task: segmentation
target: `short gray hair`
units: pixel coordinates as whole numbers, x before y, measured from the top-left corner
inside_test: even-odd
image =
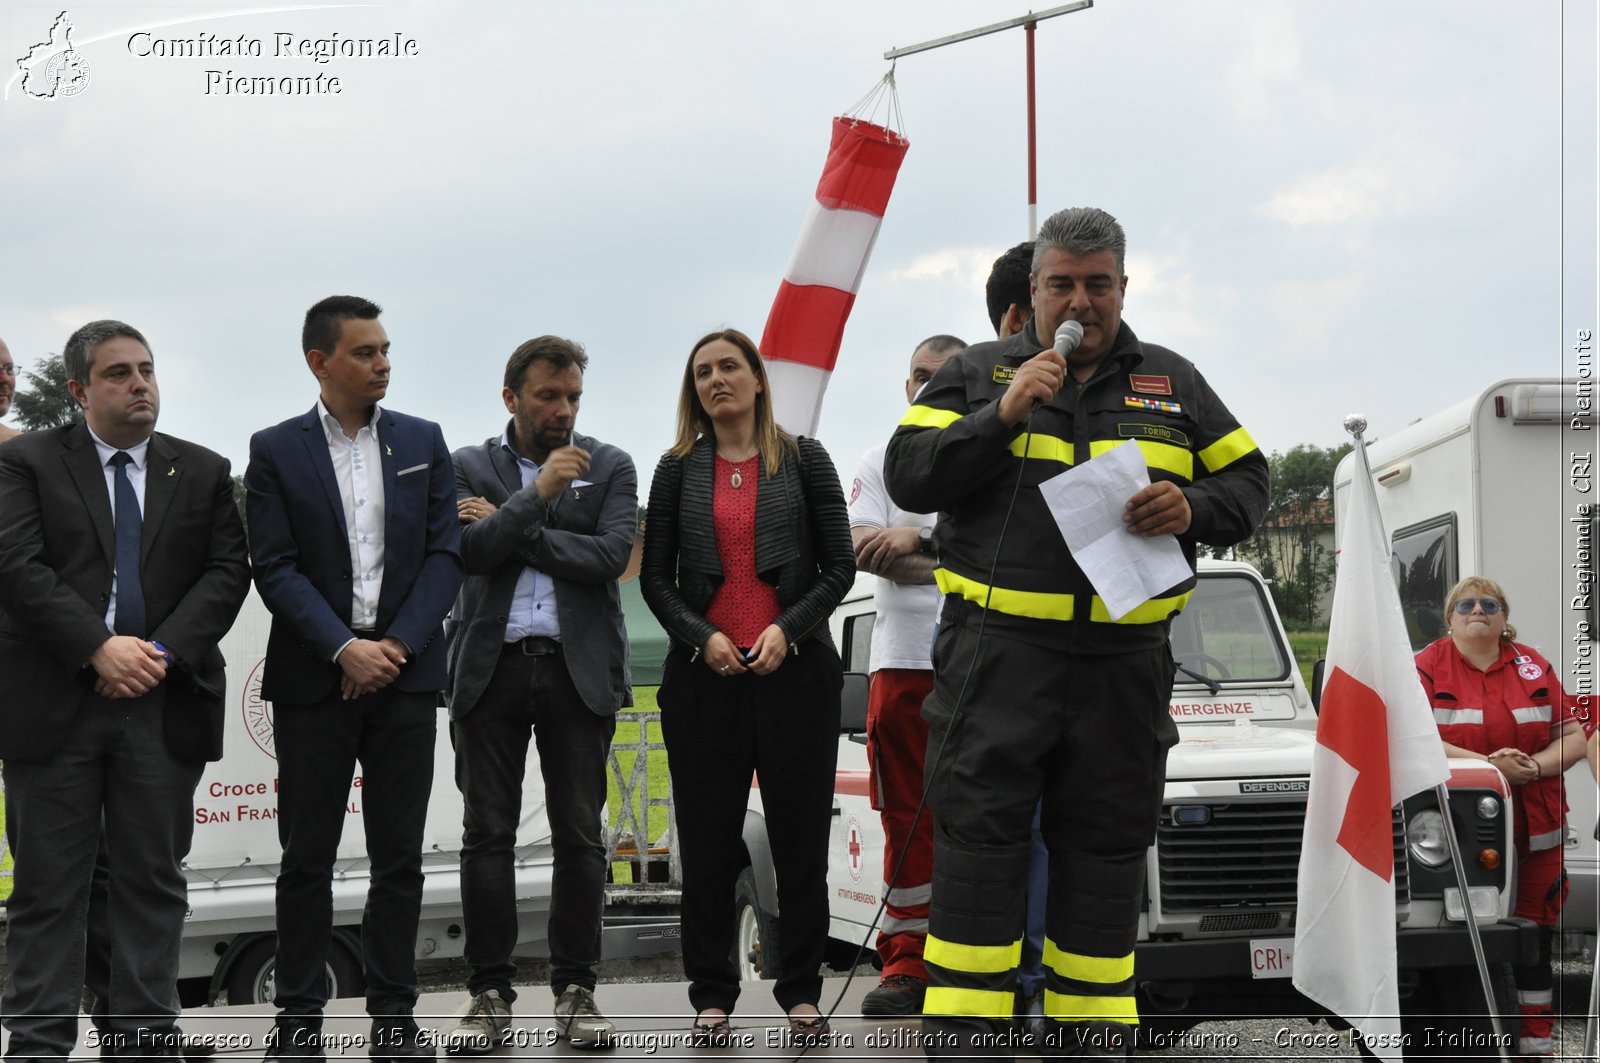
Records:
[[[87,386],[94,352],[100,344],[115,338],[129,338],[137,341],[149,352],[151,347],[142,333],[126,323],[110,319],[104,319],[91,322],[81,327],[70,336],[62,352],[62,358],[68,379]]]
[[[1036,239],[1032,261],[1032,273],[1037,274],[1046,250],[1056,248],[1076,256],[1082,256],[1105,250],[1111,251],[1115,257],[1118,275],[1124,273],[1126,238],[1122,225],[1111,215],[1098,207],[1066,208],[1050,216],[1041,226]]]

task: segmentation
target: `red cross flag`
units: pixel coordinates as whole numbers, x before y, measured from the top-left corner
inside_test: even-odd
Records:
[[[855,118],[835,117],[830,148],[811,208],[768,317],[760,346],[771,384],[775,418],[789,432],[814,436],[825,391],[839,352],[844,331],[909,141],[889,128]]]
[[[1447,781],[1448,765],[1427,699],[1419,682],[1389,564],[1391,546],[1382,526],[1364,448],[1358,435],[1348,520],[1341,536],[1327,656],[1327,679],[1321,701],[1300,865],[1292,982],[1303,994],[1353,1024],[1380,1058],[1401,1060],[1395,937],[1396,926],[1392,808],[1413,794]]]

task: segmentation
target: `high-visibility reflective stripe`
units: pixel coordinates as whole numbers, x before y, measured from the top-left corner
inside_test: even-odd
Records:
[[[1553,990],[1548,988],[1540,990],[1518,990],[1517,995],[1518,1003],[1523,1006],[1548,1007],[1553,1004]]]
[[[1073,1021],[1106,1020],[1134,1024],[1139,1022],[1135,998],[1131,996],[1086,996],[1059,994],[1046,987],[1043,1005],[1045,1015],[1058,1021]]]
[[[987,585],[944,568],[934,570],[936,584],[942,594],[957,594],[975,604],[1012,615],[1040,619],[1071,621],[1075,614],[1074,595],[1065,593],[1021,591],[995,587],[991,593]],[[1108,608],[1099,596],[1092,596],[1090,620],[1101,623],[1140,624],[1160,622],[1183,609],[1193,592],[1189,591],[1175,596],[1149,599],[1115,621],[1111,619]]]
[[[889,891],[887,897],[887,903],[894,906],[905,907],[930,903],[932,887],[930,882],[919,885],[895,888]]]
[[[1003,973],[1017,967],[1020,962],[1022,942],[1020,938],[1011,944],[990,946],[968,945],[947,941],[930,934],[925,941],[924,960],[951,971],[981,974]]]
[[[1012,615],[1042,619],[1071,621],[1074,614],[1074,598],[1073,594],[1023,591],[994,588],[991,595],[988,585],[967,578],[945,568],[937,568],[934,573],[936,584],[943,594],[957,594],[979,605]]]
[[[1090,621],[1124,624],[1139,624],[1165,621],[1170,615],[1183,609],[1193,592],[1189,591],[1176,596],[1149,599],[1113,622],[1107,606],[1099,596],[1094,596],[1091,603]]]
[[[1117,984],[1132,978],[1134,970],[1134,957],[1132,953],[1119,957],[1097,957],[1063,951],[1047,937],[1044,944],[1043,963],[1062,976],[1076,981],[1106,984]]]
[[[1543,722],[1548,723],[1552,718],[1552,706],[1532,706],[1513,708],[1511,711],[1517,723],[1522,724]]]
[[[1433,708],[1433,715],[1437,725],[1481,725],[1483,721],[1483,714],[1481,709],[1449,709]]]
[[[911,405],[900,421],[900,426],[929,427],[943,429],[961,418],[961,414],[951,411],[918,405]]]
[[[1564,833],[1564,827],[1552,831],[1535,835],[1530,835],[1529,844],[1531,850],[1538,851],[1557,847],[1562,844]]]
[[[1258,449],[1250,434],[1242,427],[1240,427],[1199,452],[1199,456],[1207,471],[1214,474],[1240,458]]]
[[[1167,471],[1186,480],[1193,480],[1193,454],[1186,449],[1155,440],[1138,439],[1132,440],[1141,450],[1146,466]],[[1091,458],[1097,457],[1128,441],[1121,439],[1091,440],[1090,449]]]
[[[929,927],[929,921],[928,917],[901,919],[886,916],[881,923],[882,934],[890,936],[901,933],[915,933],[926,934]]]
[[[1552,1056],[1553,1050],[1553,1039],[1549,1037],[1540,1038],[1524,1037],[1519,1037],[1518,1050],[1520,1055],[1525,1057]]]
[[[1072,443],[1058,437],[1036,433],[1024,433],[1012,440],[1008,447],[1009,452],[1018,457],[1023,457],[1025,452],[1028,459],[1052,460],[1071,466],[1074,462],[1074,447]]]
[[[1009,991],[974,990],[943,986],[929,986],[925,992],[922,1009],[924,1015],[965,1016],[991,1018],[1011,1018],[1015,1004],[1015,994]]]

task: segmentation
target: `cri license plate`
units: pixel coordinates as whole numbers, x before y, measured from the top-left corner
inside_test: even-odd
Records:
[[[1293,938],[1270,938],[1266,939],[1252,939],[1249,943],[1252,978],[1259,979],[1292,977]]]

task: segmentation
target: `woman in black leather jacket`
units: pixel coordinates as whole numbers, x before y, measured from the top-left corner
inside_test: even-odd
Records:
[[[819,442],[791,436],[775,424],[765,370],[754,343],[741,332],[726,329],[700,339],[690,353],[680,393],[676,444],[659,461],[650,492],[641,582],[646,602],[673,639],[658,696],[674,791],[683,875],[682,944],[697,1043],[726,1044],[740,986],[732,954],[735,879],[743,866],[741,832],[753,770],[762,790],[779,894],[776,1000],[785,1009],[795,1042],[822,1040],[829,1032],[817,1008],[828,925],[826,867],[843,668],[828,631],[828,618],[852,583],[855,568],[843,494],[834,466]]]

